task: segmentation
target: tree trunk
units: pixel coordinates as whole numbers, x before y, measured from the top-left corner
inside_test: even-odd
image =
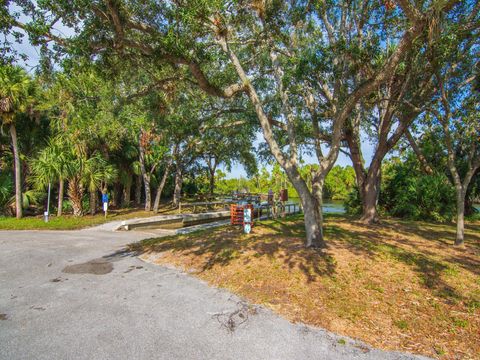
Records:
[[[62,216],[63,206],[64,188],[64,179],[62,178],[59,179],[58,198],[58,202],[57,215],[58,217]]]
[[[301,201],[304,214],[304,220],[306,235],[306,241],[305,246],[315,248],[325,248],[326,246],[325,242],[323,238],[323,219],[322,212],[319,210],[321,205],[316,200],[311,194],[307,192],[301,195],[299,194]]]
[[[16,218],[18,219],[22,218],[23,213],[22,198],[21,173],[21,167],[19,154],[17,134],[16,129],[13,123],[10,126],[10,132],[11,136],[13,153],[14,157],[14,167],[15,189],[15,202]]]
[[[150,211],[151,209],[151,195],[150,180],[150,176],[149,174],[145,174],[143,178],[144,187],[145,195],[145,211]]]
[[[142,180],[142,176],[140,175],[138,175],[136,180],[135,187],[135,204],[140,207],[141,201]]]
[[[73,177],[75,178],[70,179],[68,183],[68,195],[71,202],[72,203],[73,213],[74,216],[83,216],[83,209],[82,205],[83,191],[84,191],[83,186],[80,181],[78,177]]]
[[[213,197],[215,188],[215,173],[217,165],[217,158],[215,157],[209,156],[207,162],[208,169],[209,175],[209,194],[212,198]]]
[[[175,178],[174,194],[173,201],[173,206],[178,207],[181,199],[181,191],[182,187],[183,177],[182,171],[180,167],[177,167]]]
[[[97,200],[96,202],[97,193],[96,189],[92,191],[91,189],[90,194],[89,204],[90,208],[90,215],[94,216],[96,212]]]
[[[422,151],[417,144],[414,138],[409,129],[405,130],[405,135],[417,158],[419,162],[421,168],[424,173],[428,175],[432,175],[433,171],[428,162]]]
[[[299,177],[289,176],[289,178],[299,195],[301,201],[304,214],[304,220],[306,235],[306,241],[305,246],[315,248],[325,248],[326,244],[323,237],[323,211],[322,207],[323,189],[323,181],[319,179],[312,180],[312,192],[311,194],[304,180]]]
[[[361,221],[366,224],[371,224],[379,222],[379,217],[377,209],[378,200],[379,196],[380,184],[380,166],[377,164],[372,164],[368,172],[367,176],[363,185],[363,189],[359,189],[362,194],[363,192],[362,214]]]
[[[209,174],[210,172],[209,187],[209,192],[211,197],[213,197],[214,193],[215,185],[215,171],[211,171],[210,169]]]
[[[323,235],[323,199],[324,179],[312,179],[312,191],[316,206],[317,210],[316,218],[319,225],[319,229],[321,237],[321,242],[320,247],[324,247],[326,246],[324,242]]]
[[[170,168],[170,162],[166,167],[163,175],[157,190],[154,203],[154,207],[153,209],[154,213],[158,213],[159,206],[161,197],[163,190],[164,187],[169,174]]]
[[[456,186],[456,190],[457,216],[457,224],[456,235],[455,246],[464,246],[464,222],[465,204],[465,200],[466,192],[463,188]]]
[[[145,196],[145,210],[150,212],[151,208],[151,200],[150,175],[151,174],[146,171],[145,156],[145,150],[142,144],[142,140],[140,135],[139,142],[139,159],[141,174],[143,179]]]
[[[364,166],[364,162],[360,146],[360,141],[358,133],[347,129],[345,133],[346,140],[350,151],[350,158],[352,162],[355,174],[356,182],[358,188],[360,200],[363,207],[365,195],[364,191],[366,179],[367,174]]]
[[[123,192],[123,198],[122,203],[123,207],[129,207],[130,205],[131,200],[131,196],[132,178],[130,174],[126,176],[128,177],[127,178],[125,185],[124,183]]]
[[[117,208],[121,201],[121,196],[123,191],[122,184],[119,182],[115,182],[113,186],[113,188],[111,200],[111,207],[116,208]]]

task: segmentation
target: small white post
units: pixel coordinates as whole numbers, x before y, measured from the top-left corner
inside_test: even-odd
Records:
[[[51,184],[49,181],[48,187],[47,204],[47,208],[45,212],[44,213],[44,221],[47,222],[49,221],[49,210],[50,200],[51,188]]]

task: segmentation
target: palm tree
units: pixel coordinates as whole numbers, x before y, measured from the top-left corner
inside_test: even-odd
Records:
[[[94,215],[96,211],[96,206],[98,191],[106,188],[106,185],[116,178],[117,172],[115,168],[111,165],[99,154],[96,153],[85,161],[83,176],[83,181],[86,185],[90,194],[90,214]]]
[[[38,188],[45,189],[49,184],[58,182],[58,203],[57,216],[61,216],[62,212],[64,192],[64,181],[67,177],[70,164],[73,160],[64,144],[64,139],[57,137],[50,141],[44,149],[42,149],[36,158],[30,161],[30,166],[32,173],[31,182]]]
[[[67,190],[68,196],[72,204],[73,212],[73,216],[81,216],[85,213],[83,213],[82,201],[84,193],[84,186],[79,175],[77,174],[68,179],[68,186]]]
[[[16,119],[20,113],[28,113],[31,109],[33,104],[34,85],[31,79],[25,71],[21,67],[9,65],[2,65],[0,68],[0,117],[2,126],[8,126],[10,133],[12,145],[14,161],[15,197],[16,218],[22,218],[22,198],[21,175],[21,170],[20,157],[18,145],[18,138],[16,128]]]

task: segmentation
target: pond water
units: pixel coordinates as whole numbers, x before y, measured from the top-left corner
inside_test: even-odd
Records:
[[[345,208],[343,202],[339,201],[331,200],[325,200],[323,204],[323,209],[324,213],[345,213]]]
[[[323,203],[323,212],[326,213],[337,213],[341,214],[345,213],[345,210],[343,202],[338,200],[325,199]],[[288,202],[293,203],[298,203],[300,202],[299,198],[296,198],[290,197]]]

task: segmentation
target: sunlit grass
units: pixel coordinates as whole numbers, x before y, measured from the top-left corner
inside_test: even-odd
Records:
[[[142,209],[127,209],[112,210],[108,212],[106,219],[102,211],[93,216],[89,215],[85,215],[81,217],[76,217],[72,215],[65,215],[58,217],[54,215],[50,216],[49,220],[46,224],[42,216],[27,216],[21,219],[17,219],[14,217],[0,217],[0,230],[72,230],[95,226],[111,221],[122,220],[139,217],[147,217],[157,215],[152,212],[147,212]],[[171,209],[164,207],[161,214],[171,213]]]

